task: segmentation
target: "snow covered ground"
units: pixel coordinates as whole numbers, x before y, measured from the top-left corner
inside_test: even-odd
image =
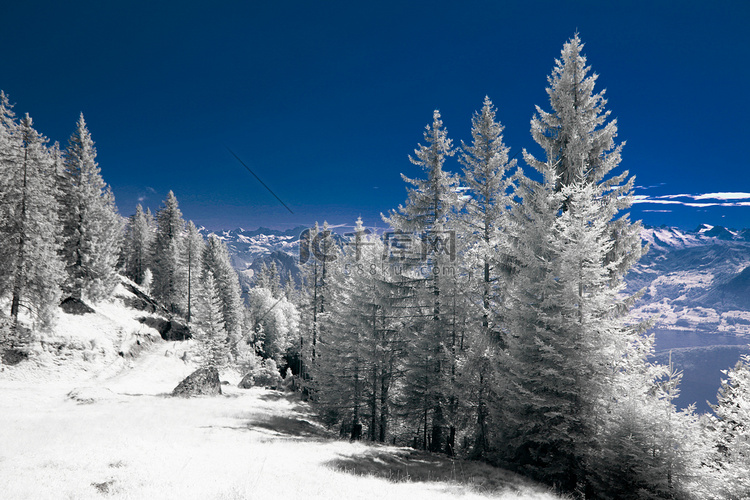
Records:
[[[184,399],[168,396],[179,381],[195,369],[188,356],[190,342],[167,342],[143,330],[144,325],[135,319],[143,313],[124,306],[129,294],[121,288],[114,301],[96,306],[97,314],[62,318],[54,354],[44,348],[35,361],[7,367],[0,374],[0,498],[81,499],[106,497],[133,499],[262,499],[275,498],[378,499],[501,498],[558,499],[544,488],[508,472],[484,464],[459,461],[402,448],[341,441],[316,422],[308,406],[293,395],[262,389],[236,389],[239,374],[225,373],[224,396]],[[125,357],[115,351],[129,346]]]

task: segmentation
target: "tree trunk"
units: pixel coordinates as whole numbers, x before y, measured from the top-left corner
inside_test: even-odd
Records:
[[[476,434],[474,446],[473,455],[476,458],[484,458],[489,447],[487,431],[487,414],[488,412],[484,396],[484,375],[480,372],[478,399],[477,422]]]
[[[451,457],[455,455],[455,444],[456,428],[452,424],[449,428],[449,434],[446,445],[445,451],[447,455]]]
[[[25,254],[26,248],[26,241],[25,237],[26,233],[27,211],[26,203],[27,199],[27,172],[28,148],[24,148],[23,177],[20,220],[20,226],[18,248],[11,306],[12,328],[17,335],[18,327],[18,316],[20,308],[20,304],[21,294],[25,286],[25,272],[26,258]]]
[[[375,441],[377,436],[377,390],[378,374],[377,365],[374,365],[372,371],[372,385],[370,405],[371,415],[371,419],[369,437],[370,441]]]
[[[383,372],[380,377],[381,381],[380,406],[380,429],[379,442],[384,443],[386,439],[388,415],[388,401],[389,379],[389,374]]]
[[[444,426],[443,423],[444,418],[442,406],[439,403],[435,406],[432,427],[432,433],[430,451],[438,453],[444,450],[442,446]]]

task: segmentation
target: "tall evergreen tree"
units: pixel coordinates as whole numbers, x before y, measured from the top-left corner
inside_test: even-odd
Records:
[[[82,113],[65,152],[65,168],[61,217],[63,222],[64,234],[63,256],[66,264],[67,278],[65,285],[65,293],[75,298],[97,301],[109,296],[117,283],[116,265],[120,254],[123,225],[114,203],[114,195],[102,179],[96,159],[96,150]]]
[[[469,189],[470,197],[465,204],[465,215],[462,219],[462,232],[467,241],[467,252],[477,264],[472,270],[481,282],[482,326],[487,336],[499,339],[500,326],[489,324],[500,316],[496,303],[502,300],[499,296],[509,266],[507,254],[508,241],[503,232],[509,227],[509,211],[513,204],[512,194],[513,180],[508,171],[516,166],[516,161],[508,158],[509,147],[503,143],[503,126],[495,117],[496,111],[489,98],[485,97],[483,108],[472,118],[472,145],[462,144],[460,161],[464,166],[462,180]]]
[[[15,204],[13,193],[19,191],[13,187],[13,180],[19,163],[20,139],[16,117],[8,98],[4,91],[0,91],[0,210],[0,226],[4,235],[14,231],[15,215],[11,208]],[[0,241],[0,290],[9,290],[13,273],[12,256],[16,250],[11,240],[3,237]]]
[[[230,348],[224,319],[220,288],[211,271],[207,271],[197,295],[194,328],[193,330],[202,366],[222,369],[229,361]]]
[[[275,261],[271,261],[270,267],[263,262],[254,283],[256,287],[266,288],[271,291],[272,295],[277,298],[281,295],[282,292],[278,268]]]
[[[304,361],[313,369],[319,356],[318,345],[323,332],[322,323],[322,318],[331,300],[331,290],[329,284],[330,267],[338,258],[339,252],[327,223],[325,220],[322,229],[316,221],[315,226],[301,235],[300,242],[301,252],[307,252],[307,260],[301,268],[302,281],[299,307],[302,319],[299,343],[299,350]]]
[[[203,276],[210,272],[214,277],[221,301],[224,324],[229,340],[229,345],[233,347],[237,345],[241,337],[244,318],[243,305],[238,276],[231,264],[226,244],[213,234],[208,239],[203,251]]]
[[[613,176],[609,175],[621,163],[621,154],[624,143],[614,144],[618,129],[616,119],[607,122],[611,112],[604,108],[607,102],[604,96],[605,90],[595,94],[594,89],[598,75],[592,74],[582,50],[584,46],[577,34],[564,45],[560,58],[548,79],[549,86],[546,90],[549,97],[552,112],[547,112],[537,105],[537,113],[531,120],[531,132],[535,141],[544,149],[547,163],[553,166],[556,174],[556,190],[573,183],[585,183],[597,186],[597,195],[616,205],[619,211],[631,206],[634,177],[628,178],[628,170]],[[630,216],[626,213],[607,223],[614,242],[607,260],[620,262],[614,270],[613,280],[624,275],[640,258],[644,252],[640,237],[641,222],[632,223],[628,220]],[[541,163],[529,154],[526,160],[539,171]]]
[[[744,354],[732,369],[721,371],[727,378],[723,379],[717,395],[717,403],[711,406],[716,417],[712,423],[715,447],[711,456],[711,465],[703,464],[714,469],[713,473],[718,479],[718,490],[713,491],[714,498],[750,498],[750,356]]]
[[[0,127],[0,146],[3,163],[4,184],[0,202],[0,233],[2,237],[3,270],[2,279],[5,284],[2,290],[10,292],[10,318],[15,341],[19,340],[19,315],[24,311],[31,314],[31,318],[37,326],[48,327],[53,323],[60,295],[60,288],[63,278],[63,265],[58,255],[60,230],[57,215],[58,210],[53,160],[45,145],[47,139],[34,130],[31,118],[27,114],[17,127],[12,119],[4,120]],[[10,118],[6,97],[0,93],[0,113]]]
[[[509,148],[503,142],[503,126],[495,119],[496,111],[489,98],[485,97],[483,107],[472,119],[472,144],[462,143],[460,162],[464,165],[462,182],[468,189],[469,196],[460,220],[461,234],[467,247],[460,261],[469,286],[464,288],[464,294],[469,300],[467,313],[474,319],[468,330],[471,337],[466,347],[468,360],[463,375],[464,393],[476,409],[476,426],[473,457],[485,457],[489,451],[493,426],[491,407],[499,404],[498,397],[500,359],[498,351],[506,346],[505,334],[507,329],[502,308],[505,303],[504,294],[510,279],[509,245],[508,230],[510,224],[509,211],[513,205],[513,179],[508,173],[517,163],[508,157]]]
[[[366,235],[360,218],[355,227],[355,231],[344,252],[333,264],[330,276],[331,298],[329,310],[324,316],[326,336],[319,342],[320,357],[313,374],[316,388],[315,406],[330,426],[338,422],[353,440],[366,437],[373,441],[386,439],[391,418],[394,396],[391,389],[404,347],[395,307],[394,292],[398,289],[393,286],[389,268],[383,265],[382,258],[384,249],[382,240],[372,235]]]
[[[451,253],[451,247],[456,241],[451,232],[456,229],[451,220],[459,205],[458,180],[443,168],[446,159],[455,153],[437,109],[433,115],[433,124],[427,126],[424,136],[426,143],[415,150],[416,158],[410,157],[411,162],[424,170],[427,179],[410,179],[402,174],[403,180],[414,187],[407,188],[408,196],[407,204],[382,219],[397,231],[414,234],[421,249],[421,254],[411,267],[424,277],[424,294],[420,303],[425,314],[419,321],[423,324],[416,328],[420,333],[415,340],[414,350],[410,354],[411,365],[409,371],[411,380],[407,382],[414,391],[422,395],[425,425],[431,426],[430,447],[432,451],[453,450],[451,439],[456,429],[449,421],[450,392],[452,393],[452,370],[456,363],[452,356],[451,321],[447,315],[450,299],[448,281],[440,275],[454,270],[455,247]],[[449,434],[444,433],[450,427]]]
[[[183,314],[186,310],[187,282],[186,268],[183,261],[184,255],[184,232],[185,224],[174,193],[170,190],[164,202],[164,206],[160,208],[156,215],[156,232],[153,249],[153,277],[152,292],[155,298],[161,302],[172,313]]]
[[[615,146],[616,122],[603,125],[607,117],[602,94],[593,94],[594,76],[586,76],[589,70],[580,51],[582,45],[577,35],[565,45],[549,82],[548,94],[554,111],[548,114],[537,107],[538,115],[532,122],[532,136],[545,149],[546,161],[540,161],[524,151],[525,161],[542,175],[541,183],[520,176],[519,194],[523,202],[514,212],[514,242],[511,253],[516,267],[510,308],[512,336],[509,340],[511,386],[507,398],[507,456],[524,470],[567,491],[590,492],[592,459],[600,445],[597,437],[607,416],[600,410],[613,400],[612,388],[617,371],[629,369],[623,362],[629,343],[635,340],[637,329],[624,326],[624,317],[631,299],[622,298],[622,277],[643,252],[638,233],[639,224],[631,224],[626,215],[616,219],[619,211],[630,204],[633,179],[626,180],[628,173],[607,177],[619,163],[621,146]]]

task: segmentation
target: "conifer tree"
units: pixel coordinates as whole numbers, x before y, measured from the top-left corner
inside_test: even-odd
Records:
[[[3,235],[8,234],[13,231],[15,214],[11,207],[15,204],[12,194],[18,190],[14,190],[12,179],[17,176],[13,173],[18,169],[19,162],[18,157],[20,149],[20,138],[17,121],[7,95],[0,89],[0,210],[0,227]],[[12,255],[17,250],[13,248],[12,240],[3,237],[0,241],[0,290],[10,290],[9,284],[13,274]]]
[[[263,288],[270,289],[268,281],[268,267],[265,262],[261,262],[260,268],[257,272],[257,276],[254,281],[254,286],[259,288]]]
[[[409,379],[406,386],[416,394],[421,395],[424,425],[431,427],[430,446],[431,451],[453,450],[451,439],[455,432],[454,426],[449,421],[448,408],[453,390],[452,386],[452,372],[456,362],[452,357],[451,321],[447,314],[450,301],[448,282],[441,275],[454,269],[455,250],[450,248],[455,242],[451,218],[459,205],[458,184],[457,179],[443,169],[446,159],[455,153],[442,122],[439,111],[433,113],[433,124],[427,126],[424,136],[426,143],[415,150],[416,158],[410,157],[410,161],[424,170],[427,179],[410,179],[402,174],[403,180],[414,187],[407,188],[408,196],[407,204],[382,219],[397,231],[415,234],[422,251],[411,267],[424,277],[424,293],[419,302],[423,308],[424,316],[413,323],[414,331],[419,331],[410,358]],[[450,425],[449,435],[444,434]]]
[[[10,305],[9,315],[11,323],[13,342],[20,341],[19,316],[23,311],[30,313],[35,326],[50,327],[55,318],[60,295],[60,286],[64,277],[63,265],[59,257],[60,229],[57,216],[58,210],[53,159],[45,146],[47,139],[36,131],[28,114],[16,127],[5,94],[0,94],[0,113],[5,118],[0,125],[0,158],[2,162],[4,187],[0,197],[0,228],[3,269],[2,275],[3,287],[2,295],[9,291]]]
[[[122,241],[123,224],[114,203],[114,195],[102,179],[96,159],[96,150],[82,113],[65,152],[65,166],[61,212],[64,230],[63,256],[66,264],[67,278],[65,285],[65,293],[77,299],[86,298],[93,301],[98,301],[110,295],[117,283],[116,267]]]
[[[220,370],[228,363],[230,350],[224,318],[220,288],[211,271],[206,271],[196,302],[196,307],[193,334],[196,341],[202,366],[207,368],[212,367]]]
[[[593,94],[594,76],[586,76],[589,70],[580,51],[581,45],[577,35],[567,43],[549,81],[548,95],[554,112],[548,114],[537,107],[538,116],[532,120],[532,136],[545,149],[546,161],[540,161],[524,151],[525,161],[542,175],[541,183],[519,175],[519,194],[523,201],[514,212],[514,239],[511,255],[516,266],[509,309],[512,335],[509,342],[511,384],[507,396],[507,459],[519,465],[521,469],[564,490],[585,492],[591,488],[592,458],[600,445],[597,437],[607,416],[601,411],[613,398],[611,391],[617,371],[629,369],[622,359],[639,330],[625,326],[623,316],[632,300],[621,296],[623,275],[642,254],[637,224],[631,224],[626,215],[616,219],[620,210],[630,204],[633,179],[626,180],[628,173],[607,177],[619,163],[621,146],[615,146],[616,122],[607,123],[602,94]]]
[[[548,79],[549,86],[547,90],[552,111],[547,112],[537,105],[537,114],[532,118],[531,131],[534,140],[544,149],[547,163],[554,168],[556,175],[556,190],[573,183],[584,183],[597,186],[597,196],[614,205],[621,211],[631,206],[634,177],[628,179],[629,171],[624,171],[617,175],[609,176],[621,161],[621,154],[624,143],[616,144],[617,119],[607,122],[611,112],[606,109],[605,90],[595,94],[594,89],[598,75],[591,73],[586,58],[582,53],[583,45],[577,33],[565,44],[560,58]],[[628,220],[630,216],[626,213],[607,223],[614,243],[607,260],[620,263],[613,270],[615,280],[622,276],[638,261],[645,251],[640,240],[640,222],[632,223]],[[526,155],[528,163],[539,170],[539,162],[531,155]],[[567,206],[563,199],[563,209]]]
[[[130,217],[124,238],[123,251],[124,270],[127,277],[142,286],[146,270],[152,266],[152,253],[154,236],[153,219],[149,211],[144,212],[142,206],[138,204],[134,215]]]
[[[509,148],[503,142],[503,126],[495,119],[496,111],[489,98],[485,97],[483,107],[472,119],[472,144],[462,143],[460,162],[464,165],[462,182],[468,189],[469,198],[464,204],[464,211],[460,220],[461,234],[467,247],[461,260],[465,276],[472,277],[464,291],[471,299],[468,304],[470,316],[482,320],[472,322],[469,331],[471,338],[467,345],[468,362],[464,374],[465,394],[470,396],[476,409],[476,428],[473,454],[477,457],[486,456],[490,445],[489,432],[493,427],[490,416],[490,407],[498,404],[497,381],[500,357],[497,351],[505,346],[505,324],[502,312],[505,291],[510,278],[508,248],[509,211],[514,204],[512,197],[513,179],[508,173],[517,163],[508,157]]]
[[[296,306],[290,302],[285,297],[277,298],[272,296],[270,289],[255,287],[248,291],[247,302],[246,327],[251,336],[251,340],[255,347],[256,352],[266,359],[271,359],[280,364],[284,361],[283,358],[292,350],[297,352],[295,344],[298,337],[300,317]]]
[[[189,220],[185,240],[185,253],[184,260],[187,266],[187,297],[186,302],[187,306],[186,319],[189,324],[192,320],[193,310],[193,306],[197,298],[201,278],[203,271],[203,253],[206,245],[203,237],[193,222]]]
[[[187,279],[186,267],[183,262],[184,254],[184,232],[185,224],[174,193],[170,191],[165,199],[163,207],[156,213],[156,232],[153,250],[153,275],[152,292],[155,298],[160,301],[172,313],[182,314],[186,311]]]
[[[297,284],[292,274],[291,270],[288,270],[286,278],[282,287],[283,294],[289,301],[294,302],[298,294]]]
[[[717,403],[711,406],[716,417],[712,423],[715,447],[711,455],[711,466],[719,489],[712,492],[713,498],[750,498],[750,355],[743,355],[732,369],[721,371],[727,378],[723,379],[717,395]]]
[[[229,340],[229,345],[233,347],[237,345],[241,337],[244,318],[243,306],[238,276],[231,264],[226,244],[214,235],[211,235],[205,245],[202,257],[204,279],[210,271],[214,277],[221,302],[224,324]]]
[[[281,286],[278,268],[275,261],[272,261],[269,267],[264,261],[258,273],[258,276],[255,281],[255,286],[258,287],[265,288],[271,291],[272,295],[277,298],[282,294]]]
[[[490,325],[490,321],[497,315],[497,308],[492,307],[493,302],[497,302],[498,289],[502,288],[501,280],[507,273],[507,242],[501,233],[509,227],[509,211],[513,204],[512,194],[513,180],[508,171],[516,166],[516,162],[508,158],[509,149],[503,142],[503,127],[500,122],[495,121],[495,108],[486,96],[481,112],[475,114],[472,120],[472,133],[473,141],[470,146],[462,142],[462,153],[459,160],[464,166],[463,181],[469,189],[470,198],[465,204],[465,215],[462,219],[464,236],[467,240],[467,251],[479,265],[475,272],[481,281],[482,305],[482,325],[488,335],[493,330],[496,338],[498,328]]]
[[[277,265],[275,261],[272,261],[268,269],[268,279],[272,295],[276,298],[279,298],[281,294],[281,286],[279,273]]]
[[[332,263],[329,284],[331,295],[330,307],[323,317],[326,335],[319,343],[320,358],[313,373],[316,392],[315,404],[319,412],[330,426],[339,422],[352,439],[365,437],[364,428],[370,440],[385,440],[389,422],[393,397],[389,392],[392,382],[398,348],[394,345],[393,310],[389,295],[389,278],[382,264],[383,244],[379,238],[366,235],[361,219],[358,219],[353,236],[340,258]]]
[[[333,240],[328,224],[324,221],[322,229],[316,221],[314,227],[304,233],[300,239],[301,254],[306,251],[308,257],[301,270],[302,274],[302,289],[299,306],[302,317],[302,328],[300,332],[299,349],[303,358],[312,369],[316,363],[319,355],[317,347],[323,332],[321,320],[330,302],[330,288],[328,284],[331,264],[337,260],[339,252]]]

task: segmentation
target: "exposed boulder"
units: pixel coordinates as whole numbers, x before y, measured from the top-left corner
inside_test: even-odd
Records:
[[[7,348],[4,350],[0,350],[0,358],[1,364],[5,364],[11,366],[16,365],[25,360],[28,359],[28,354],[25,350],[14,348]]]
[[[179,383],[172,393],[173,396],[188,397],[200,395],[218,395],[222,394],[218,370],[212,366],[208,368],[199,368]]]
[[[238,385],[238,387],[243,389],[247,389],[251,388],[255,386],[255,383],[253,373],[247,373],[242,379]]]
[[[159,330],[163,339],[169,341],[183,341],[192,338],[192,336],[189,327],[175,320],[171,320],[166,322]]]
[[[95,313],[95,310],[86,304],[82,300],[72,297],[68,297],[61,302],[60,306],[62,310],[66,313],[74,315],[82,315],[91,313]]]
[[[191,339],[192,335],[188,326],[173,319],[169,321],[159,317],[149,316],[138,318],[138,321],[158,331],[163,339],[167,341],[182,341]]]

